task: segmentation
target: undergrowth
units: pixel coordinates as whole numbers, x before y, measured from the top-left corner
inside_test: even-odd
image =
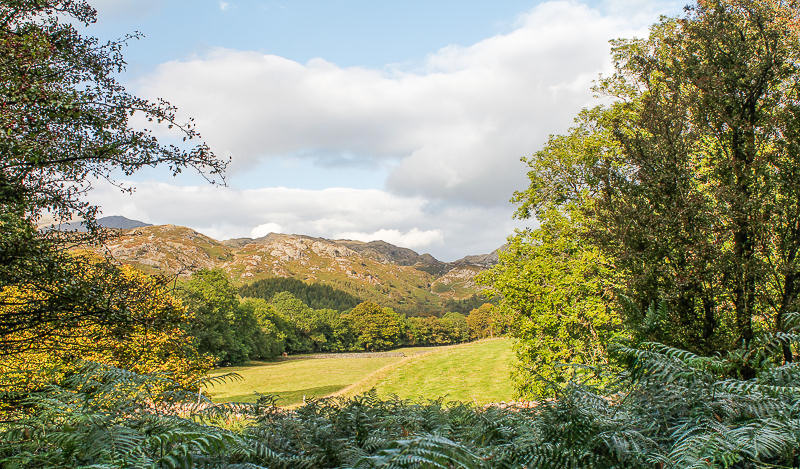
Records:
[[[556,389],[556,398],[540,402],[536,408],[513,410],[437,400],[421,402],[377,398],[374,392],[355,397],[311,401],[293,412],[278,408],[268,396],[252,404],[215,404],[163,376],[137,375],[124,370],[89,363],[59,384],[29,395],[13,413],[6,413],[0,436],[0,466],[11,468],[65,467],[104,468],[219,467],[262,468],[513,468],[619,468],[798,467],[800,459],[800,367],[795,363],[762,366],[755,379],[741,380],[732,371],[740,357],[708,358],[658,344],[645,344],[639,347],[619,347],[615,352],[627,362],[629,371],[612,387],[601,390],[575,381]],[[763,351],[797,339],[791,333],[760,342]]]

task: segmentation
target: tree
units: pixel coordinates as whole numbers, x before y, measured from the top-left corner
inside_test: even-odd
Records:
[[[505,334],[509,332],[510,322],[510,318],[501,312],[500,308],[491,303],[484,303],[484,304],[470,311],[466,318],[470,332],[471,339],[481,339],[491,337],[497,337]]]
[[[166,164],[174,174],[192,167],[212,181],[220,179],[227,163],[217,159],[205,144],[188,147],[162,144],[153,136],[153,129],[134,127],[132,119],[142,118],[152,123],[174,129],[179,140],[196,140],[199,136],[192,124],[177,121],[174,108],[165,101],[152,102],[130,95],[114,78],[125,66],[120,48],[136,35],[102,45],[96,38],[82,36],[73,24],[89,25],[96,20],[96,12],[85,0],[9,0],[0,5],[0,188],[0,289],[37,290],[36,300],[19,305],[25,312],[9,311],[0,318],[0,355],[19,353],[6,338],[29,330],[59,332],[66,321],[93,321],[98,325],[127,320],[134,315],[119,304],[109,306],[108,286],[102,286],[103,277],[94,278],[94,285],[80,283],[84,277],[75,273],[89,267],[66,252],[77,243],[102,241],[104,234],[95,223],[96,208],[82,198],[96,179],[113,181],[116,174],[130,175],[142,168]],[[38,231],[37,224],[46,213],[58,222],[76,218],[85,220],[89,232],[86,236]]]
[[[460,343],[469,341],[470,337],[470,333],[466,318],[463,314],[455,312],[447,312],[439,320],[443,327],[448,338],[447,343]]]
[[[286,334],[281,326],[281,322],[277,317],[277,313],[265,300],[257,298],[246,298],[241,300],[239,305],[240,315],[254,318],[258,327],[263,334],[258,334],[255,344],[256,355],[252,358],[273,358],[278,356],[285,351]]]
[[[189,334],[196,339],[198,350],[215,357],[218,364],[240,363],[247,360],[249,351],[246,347],[242,337],[238,336],[235,325],[239,304],[235,289],[230,283],[223,272],[216,270],[200,270],[178,288],[178,293],[183,303],[195,316],[195,320],[189,327]]]
[[[0,390],[9,395],[25,395],[54,382],[81,366],[85,359],[127,369],[137,373],[168,372],[173,378],[186,385],[192,385],[207,372],[212,363],[209,357],[197,352],[185,330],[186,325],[196,318],[154,278],[125,265],[112,271],[102,259],[85,259],[89,268],[81,273],[89,283],[96,276],[104,277],[103,285],[114,284],[118,296],[111,303],[111,308],[124,307],[135,319],[127,323],[99,325],[91,321],[64,321],[57,334],[49,330],[49,324],[41,324],[41,330],[30,328],[7,337],[20,352],[4,358],[0,363]],[[13,305],[41,295],[38,290],[6,288],[0,292],[0,315],[17,308]]]
[[[231,282],[222,270],[204,270],[197,272],[177,289],[180,297],[195,319],[188,325],[188,331],[195,341],[200,352],[214,356],[218,364],[239,364],[255,359],[271,358],[283,351],[284,335],[280,334],[277,326],[270,318],[269,306],[251,301],[241,303]]]
[[[514,318],[512,335],[517,338],[516,352],[519,359],[514,375],[516,387],[520,395],[537,397],[549,395],[554,389],[547,383],[565,383],[574,378],[573,372],[591,369],[608,368],[611,364],[607,347],[621,334],[621,321],[616,311],[609,307],[615,286],[615,273],[599,249],[582,244],[578,235],[583,226],[579,213],[573,211],[569,217],[557,211],[540,215],[540,229],[520,232],[510,238],[507,246],[500,254],[499,264],[482,275],[481,280],[491,284],[503,297],[499,306],[507,314]],[[583,367],[564,368],[563,364],[577,364]]]
[[[300,280],[289,278],[278,277],[259,280],[239,288],[240,296],[262,298],[268,301],[276,294],[284,291],[290,293],[310,307],[315,309],[332,308],[340,311],[355,307],[361,300],[343,291],[325,284],[315,283],[308,284]]]
[[[281,292],[274,295],[269,303],[280,317],[287,323],[292,330],[287,339],[287,350],[293,353],[305,353],[324,350],[326,341],[325,331],[326,325],[315,311],[289,292]]]
[[[800,237],[800,149],[797,138],[800,125],[800,43],[798,39],[798,8],[794,2],[740,0],[709,0],[687,9],[685,18],[666,18],[652,27],[648,38],[614,42],[615,73],[599,82],[598,91],[614,98],[613,104],[583,112],[568,135],[552,138],[546,148],[529,159],[531,186],[516,196],[522,217],[533,216],[575,205],[587,221],[580,242],[599,248],[622,276],[620,303],[628,324],[640,340],[656,340],[701,353],[727,352],[740,347],[749,350],[758,331],[784,331],[786,314],[797,308]],[[745,363],[739,372],[752,377],[752,363]],[[791,348],[783,346],[783,361],[793,360]],[[745,362],[757,359],[745,351]]]
[[[344,315],[349,324],[356,335],[356,341],[355,345],[356,349],[371,351],[383,350],[400,345],[404,334],[404,317],[389,308],[381,308],[378,304],[371,302],[363,302]]]

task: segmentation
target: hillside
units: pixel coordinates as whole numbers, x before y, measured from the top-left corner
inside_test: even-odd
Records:
[[[119,236],[107,242],[103,250],[121,262],[134,265],[147,272],[185,277],[197,270],[205,268],[219,268],[227,272],[236,285],[244,285],[262,279],[276,277],[292,278],[310,283],[320,283],[339,289],[364,300],[372,300],[408,314],[421,314],[441,311],[445,300],[466,298],[481,290],[474,280],[475,275],[487,267],[486,263],[472,263],[464,259],[451,263],[440,262],[428,254],[422,254],[381,241],[365,242],[346,240],[331,240],[301,235],[271,234],[258,239],[243,238],[225,241],[218,241],[185,227],[170,225],[140,227],[124,231]]]

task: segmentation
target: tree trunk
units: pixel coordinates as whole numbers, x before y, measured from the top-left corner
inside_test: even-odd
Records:
[[[718,324],[715,316],[716,304],[712,295],[705,294],[702,299],[704,312],[703,323],[703,345],[707,352],[712,351],[713,347],[711,343],[714,333]]]
[[[797,297],[797,283],[798,277],[796,272],[792,271],[786,275],[785,280],[784,292],[782,296],[780,307],[776,317],[776,330],[780,332],[785,332],[785,317],[791,307],[796,303]],[[784,342],[782,345],[782,350],[785,363],[789,363],[793,362],[793,356],[791,350],[790,344]]]

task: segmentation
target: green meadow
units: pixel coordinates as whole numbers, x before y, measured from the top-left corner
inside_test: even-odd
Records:
[[[452,346],[407,348],[398,349],[393,352],[402,352],[405,356],[387,356],[380,354],[347,354],[340,358],[316,358],[312,355],[268,362],[254,362],[245,366],[220,368],[212,374],[236,373],[242,377],[238,380],[230,380],[206,389],[206,393],[218,402],[251,402],[257,399],[259,393],[278,396],[277,405],[289,406],[301,403],[305,399],[336,395],[356,395],[374,388],[381,396],[397,395],[402,398],[461,400],[480,404],[511,399],[510,365],[512,360],[511,341],[505,337]]]

